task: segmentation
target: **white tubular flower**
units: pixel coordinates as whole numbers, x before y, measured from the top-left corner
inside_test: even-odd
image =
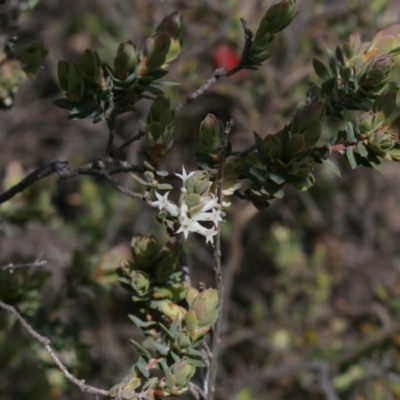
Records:
[[[212,196],[205,202],[203,206],[199,211],[200,212],[205,212],[214,209],[220,209],[220,204],[219,206],[218,200],[214,195],[210,195]]]
[[[206,237],[206,245],[209,242],[211,242],[212,245],[214,245],[213,239],[214,241],[214,236],[217,235],[218,232],[219,231],[214,228],[216,227],[211,228],[213,229],[209,229],[205,237]]]
[[[163,195],[160,195],[160,194],[156,192],[155,194],[158,200],[151,203],[152,206],[155,207],[159,208],[160,212],[162,210],[166,210],[167,212],[173,216],[178,216],[179,214],[179,207],[170,201],[168,199],[169,192],[167,192]]]
[[[181,233],[183,233],[185,238],[185,240],[187,240],[189,232],[190,230],[191,232],[191,225],[192,225],[194,221],[186,217],[187,218],[180,219],[180,223],[181,225],[179,229],[175,232],[176,234]]]
[[[182,174],[179,174],[175,173],[175,175],[182,179],[183,183],[183,185],[184,187],[188,179],[196,173],[196,171],[193,171],[188,174],[187,174],[185,169],[183,165],[182,167]]]
[[[219,225],[217,224],[223,220],[220,211],[216,209],[214,209],[210,212],[198,212],[192,215],[192,219],[195,221],[212,221],[216,227],[217,226]]]
[[[237,190],[241,188],[242,184],[240,183],[236,183],[235,185],[229,188],[223,189],[222,191],[222,195],[225,196],[229,196],[233,195],[233,193]]]
[[[180,221],[186,218],[188,218],[187,216],[188,210],[188,206],[186,204],[182,204],[180,208],[179,217],[179,219]]]

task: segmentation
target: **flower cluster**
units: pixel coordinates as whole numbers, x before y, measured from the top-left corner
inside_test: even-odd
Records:
[[[194,171],[187,174],[184,166],[181,174],[176,174],[182,181],[181,193],[178,205],[168,199],[169,191],[162,195],[156,192],[157,201],[150,202],[152,206],[157,208],[162,212],[166,213],[166,218],[171,218],[179,224],[179,228],[174,232],[184,234],[186,240],[190,231],[198,233],[206,238],[206,243],[213,243],[214,237],[218,232],[217,228],[224,214],[216,196],[212,191],[212,184],[210,181],[208,171]],[[209,229],[200,222],[210,222],[214,225]]]

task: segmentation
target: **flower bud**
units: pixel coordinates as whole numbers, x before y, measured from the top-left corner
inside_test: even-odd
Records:
[[[192,331],[196,329],[198,325],[198,319],[195,312],[193,310],[189,310],[185,315],[184,319],[186,328],[190,331]]]
[[[217,309],[219,300],[218,293],[219,292],[215,289],[210,288],[198,294],[193,301],[190,307],[190,311],[194,311],[198,320],[198,324],[200,327],[207,326],[212,326],[216,321],[218,317],[218,311]]]
[[[144,269],[148,269],[151,267],[154,260],[159,254],[159,245],[154,235],[138,235],[132,238],[130,246],[132,254],[133,262],[139,267]]]
[[[168,33],[173,40],[181,40],[183,33],[183,20],[182,15],[176,11],[171,14],[163,19],[160,23],[156,29],[156,32],[164,32]]]
[[[186,301],[188,302],[189,306],[191,305],[193,301],[199,293],[199,291],[193,287],[190,287],[187,292],[186,297]]]
[[[209,175],[207,171],[198,171],[188,179],[185,185],[188,194],[194,193],[199,195],[201,196],[205,194],[208,190],[209,188]]]
[[[169,374],[175,377],[175,386],[178,390],[184,388],[188,385],[189,381],[194,375],[196,369],[194,365],[186,359],[182,359],[171,366],[169,370]]]
[[[171,41],[169,33],[159,31],[155,33],[152,37],[146,39],[143,52],[144,54],[149,60],[156,56],[166,56],[170,47]],[[163,61],[160,66],[164,63]]]
[[[135,293],[138,297],[145,297],[149,292],[150,284],[150,280],[149,275],[142,271],[134,271],[130,274],[131,282],[131,286]]]
[[[121,80],[125,80],[135,69],[138,63],[137,47],[136,44],[129,40],[129,41],[120,44],[117,51],[117,55],[114,60],[114,67],[117,77]]]
[[[186,313],[186,311],[184,308],[177,305],[171,302],[172,301],[163,300],[158,303],[158,307],[159,311],[165,315],[171,322],[175,320],[177,316],[180,322],[181,321]]]
[[[29,76],[37,73],[42,65],[44,60],[48,53],[48,49],[45,48],[42,43],[32,43],[26,46],[17,54],[17,58],[21,61],[24,72]]]
[[[180,349],[186,349],[190,347],[192,343],[190,336],[187,332],[182,331],[178,333],[176,337],[176,344],[179,348]]]
[[[103,89],[107,86],[104,78],[104,72],[102,68],[102,64],[98,54],[87,48],[84,53],[81,57],[80,63],[85,77],[88,81],[97,87]]]
[[[266,27],[266,31],[271,35],[274,35],[284,29],[291,22],[295,15],[295,11],[294,8],[297,0],[281,0],[280,2],[275,4],[268,9],[265,14],[261,22]]]
[[[212,155],[218,154],[221,145],[222,135],[224,130],[222,122],[217,119],[213,114],[208,114],[201,124],[200,127],[199,137],[201,146],[204,151],[209,154]]]
[[[77,102],[81,101],[84,91],[83,71],[79,65],[72,62],[68,62],[60,60],[58,64],[58,77],[61,88],[65,91],[68,98],[68,100]]]

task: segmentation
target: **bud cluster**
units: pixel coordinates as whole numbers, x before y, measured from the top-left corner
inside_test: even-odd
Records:
[[[267,51],[277,33],[281,31],[291,23],[295,15],[295,10],[296,0],[284,0],[275,4],[268,9],[261,21],[257,30],[249,53],[247,62],[252,66],[259,66],[270,57]]]
[[[159,95],[154,101],[150,109],[150,111],[147,117],[146,132],[146,137],[151,148],[150,159],[153,163],[157,163],[159,157],[165,156],[170,150],[173,144],[173,130],[175,115],[174,111],[170,107],[170,102],[169,98],[163,95]]]
[[[12,107],[14,102],[14,96],[18,90],[19,86],[29,77],[31,77],[39,71],[49,51],[40,43],[32,43],[19,49],[15,49],[15,58],[9,58],[5,51],[0,51],[0,109],[7,109]]]
[[[157,95],[163,93],[160,89],[153,85],[154,81],[160,79],[169,72],[165,69],[179,54],[183,31],[182,18],[179,13],[174,12],[163,20],[157,28],[155,33],[150,38],[146,39],[142,50],[133,42],[129,40],[119,45],[112,67],[108,64],[102,61],[97,53],[89,49],[84,52],[79,62],[73,62],[59,61],[58,76],[61,88],[65,91],[66,98],[54,101],[57,106],[68,110],[70,119],[80,119],[91,115],[95,123],[107,117],[107,113],[111,100],[119,104],[120,111],[133,110],[136,102],[151,95]]]
[[[188,390],[189,382],[198,367],[204,366],[201,353],[197,349],[218,318],[218,294],[216,289],[208,289],[200,292],[182,281],[182,273],[176,271],[179,249],[178,242],[169,242],[162,246],[153,235],[140,235],[133,238],[131,242],[132,259],[122,264],[118,271],[121,285],[133,293],[132,300],[140,305],[140,316],[130,316],[133,322],[144,331],[147,339],[141,344],[131,340],[132,345],[140,354],[139,360],[124,379],[110,390],[110,397],[131,400],[143,398],[159,399],[180,394]],[[152,369],[161,370],[152,379],[149,375]],[[183,305],[186,299],[187,306]]]

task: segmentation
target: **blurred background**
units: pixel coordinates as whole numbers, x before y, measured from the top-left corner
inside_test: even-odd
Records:
[[[373,400],[400,399],[400,165],[386,163],[384,175],[374,170],[352,170],[339,154],[335,160],[342,172],[341,179],[322,166],[315,172],[317,184],[308,192],[300,193],[288,188],[283,200],[273,202],[267,212],[260,213],[250,204],[234,198],[223,227],[223,258],[226,304],[218,383],[217,400],[237,400],[324,399],[318,368],[310,368],[310,361],[322,360],[332,367],[332,380],[340,399]],[[32,262],[40,256],[49,262],[46,267],[0,271],[0,299],[18,308],[37,331],[50,338],[55,349],[72,373],[92,385],[108,389],[125,375],[137,357],[128,339],[141,337],[126,315],[135,311],[128,293],[118,286],[114,272],[120,260],[129,257],[129,241],[134,234],[152,232],[167,239],[156,219],[156,211],[119,193],[97,178],[79,177],[65,182],[52,177],[42,180],[21,195],[0,206],[0,264]],[[183,14],[185,23],[184,48],[178,60],[171,65],[168,80],[182,83],[167,90],[173,104],[177,104],[209,79],[216,67],[231,66],[240,55],[244,39],[239,19],[243,17],[254,31],[261,16],[272,1],[250,0],[202,1],[162,0],[93,0],[79,1],[41,0],[33,11],[22,13],[19,22],[20,41],[42,41],[50,52],[41,71],[19,89],[13,109],[1,113],[0,142],[0,178],[2,190],[11,186],[36,167],[57,160],[69,160],[75,167],[103,154],[108,134],[106,123],[92,124],[89,120],[69,121],[65,112],[51,103],[62,96],[57,80],[57,60],[76,61],[86,48],[97,50],[102,58],[111,64],[120,42],[131,39],[140,46],[164,17],[176,9]],[[275,132],[288,122],[298,102],[304,100],[309,81],[318,80],[312,69],[312,58],[324,58],[326,49],[346,42],[350,33],[358,31],[366,42],[380,30],[400,21],[400,3],[395,0],[298,0],[299,13],[291,25],[277,37],[270,50],[272,57],[257,71],[246,71],[220,81],[177,116],[175,145],[162,167],[172,171],[195,169],[193,153],[198,147],[197,135],[200,122],[210,112],[224,121],[232,117],[236,122],[232,135],[234,150],[244,149],[252,143],[254,130],[262,136]],[[93,399],[65,380],[39,343],[35,342],[15,320],[0,310],[0,399],[5,400]],[[214,286],[212,249],[203,245],[204,239],[192,235],[186,244],[193,282]],[[124,114],[117,122],[117,146],[137,131],[150,105],[145,101],[139,103],[135,114]],[[125,155],[134,164],[139,162],[143,144],[136,142]],[[134,190],[136,182],[128,175],[120,177],[120,185]],[[397,74],[400,83],[400,66],[398,62]],[[193,398],[188,393],[180,399]]]

